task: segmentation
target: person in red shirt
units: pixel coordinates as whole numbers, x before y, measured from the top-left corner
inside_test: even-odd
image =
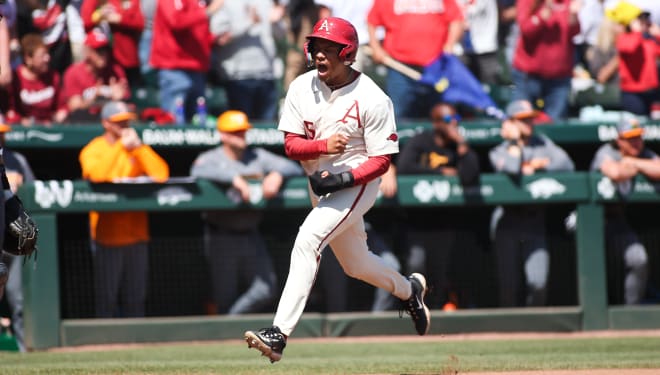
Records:
[[[69,120],[74,121],[98,121],[98,114],[103,103],[112,100],[124,100],[130,97],[130,91],[124,70],[121,66],[112,60],[109,41],[105,33],[98,29],[94,29],[86,35],[85,44],[85,57],[83,61],[71,65],[64,74],[63,91],[62,95],[70,113]]]
[[[650,115],[652,103],[660,101],[660,85],[658,75],[657,60],[660,55],[660,27],[652,23],[648,12],[641,12],[639,16],[630,22],[623,33],[619,34],[616,41],[616,46],[619,58],[619,68],[621,95],[621,109],[640,115]]]
[[[388,56],[401,62],[420,72],[443,53],[453,53],[454,48],[461,40],[464,30],[463,13],[454,0],[375,0],[367,18],[369,34],[369,44],[373,51],[372,56],[375,63],[382,64]],[[389,67],[386,79],[386,91],[392,100],[396,118],[426,118],[433,104],[441,101],[441,95],[432,87],[416,81]],[[375,30],[380,26],[385,28],[386,34],[383,44],[381,44]]]
[[[183,102],[186,123],[190,121],[195,111],[197,98],[205,96],[206,78],[210,65],[211,47],[215,39],[209,30],[209,16],[219,9],[225,0],[210,0],[208,7],[204,1],[192,0],[158,0],[154,18],[152,47],[150,57],[150,63],[158,72],[158,80],[161,108],[173,114],[177,112],[176,107],[178,102]]]
[[[86,0],[82,2],[80,13],[87,33],[98,26],[112,38],[112,50],[114,59],[125,71],[129,82],[133,85],[139,85],[142,81],[140,71],[140,62],[138,56],[138,45],[142,30],[144,29],[145,23],[139,0]]]
[[[579,33],[580,27],[577,16],[581,6],[580,0],[517,0],[517,21],[520,31],[520,35],[515,49],[511,73],[515,89],[513,95],[513,100],[526,100],[533,103],[539,101],[544,101],[543,110],[555,121],[566,117],[567,113],[575,55],[572,38]]]
[[[50,56],[48,48],[39,34],[31,33],[25,35],[21,40],[21,49],[24,62],[15,69],[9,97],[10,103],[10,108],[7,114],[7,122],[12,123],[19,123],[25,126],[30,126],[34,124],[38,124],[50,126],[54,123],[61,123],[66,119],[68,112],[65,103],[60,99],[61,89],[61,78],[59,73],[50,67]]]

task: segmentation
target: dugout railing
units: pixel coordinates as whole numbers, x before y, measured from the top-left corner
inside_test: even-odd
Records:
[[[63,319],[61,313],[61,284],[60,265],[61,251],[58,247],[58,221],[63,215],[90,211],[145,210],[152,212],[189,212],[213,208],[230,210],[238,207],[261,210],[273,215],[286,211],[309,207],[306,178],[296,178],[288,181],[279,198],[268,202],[258,199],[247,205],[233,201],[222,186],[204,180],[194,181],[187,178],[174,178],[167,183],[157,184],[139,180],[116,184],[93,184],[79,180],[40,180],[21,188],[20,195],[40,227],[38,262],[34,268],[31,261],[25,267],[24,279],[26,342],[29,348],[42,349],[58,346],[120,342],[207,340],[240,337],[243,330],[258,324],[268,324],[272,316],[214,317],[200,316],[129,319]],[[379,199],[375,208],[414,207],[453,207],[491,206],[501,204],[515,204],[574,205],[578,219],[575,233],[577,306],[530,309],[475,309],[449,313],[434,311],[432,333],[488,331],[561,331],[646,328],[660,328],[660,306],[608,307],[603,212],[604,205],[623,199],[638,205],[660,202],[656,185],[642,178],[637,179],[624,197],[607,178],[597,173],[576,172],[545,174],[514,179],[498,174],[483,174],[478,188],[464,190],[456,179],[426,176],[399,176],[399,197],[394,201]],[[399,319],[396,312],[389,313],[323,314],[306,314],[296,333],[301,336],[382,334],[409,334],[411,329],[409,319]]]

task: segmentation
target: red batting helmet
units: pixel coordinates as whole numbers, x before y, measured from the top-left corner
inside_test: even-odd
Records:
[[[309,65],[313,64],[312,50],[310,44],[313,38],[318,38],[328,40],[345,46],[339,53],[339,59],[348,65],[356,60],[357,49],[359,44],[358,37],[355,27],[349,22],[344,19],[336,17],[328,17],[320,20],[315,24],[312,33],[306,37],[307,41],[304,46],[304,50]]]

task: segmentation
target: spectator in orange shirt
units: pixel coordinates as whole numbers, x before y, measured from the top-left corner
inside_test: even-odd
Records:
[[[144,317],[148,275],[148,256],[149,226],[147,213],[142,211],[129,212],[90,212],[90,225],[95,283],[96,316],[104,318],[117,317]],[[136,117],[122,101],[110,101],[102,107],[101,116],[104,133],[91,141],[82,150],[79,156],[83,178],[92,182],[115,182],[122,179],[147,176],[158,182],[166,181],[169,177],[169,168],[167,163],[149,146],[142,143],[135,129],[130,127],[130,121]]]

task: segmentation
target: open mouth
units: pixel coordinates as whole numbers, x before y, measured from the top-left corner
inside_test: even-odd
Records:
[[[327,76],[330,69],[329,69],[327,64],[317,62],[316,65],[316,69],[319,76],[319,78],[323,79],[326,75]]]
[[[324,62],[317,62],[316,66],[319,74],[325,74],[329,69],[326,63]]]

